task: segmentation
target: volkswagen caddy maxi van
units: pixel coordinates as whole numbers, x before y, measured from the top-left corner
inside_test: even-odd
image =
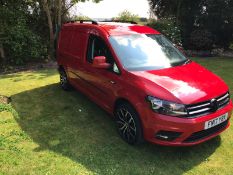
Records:
[[[68,90],[71,86],[80,91],[105,110],[114,116],[119,134],[128,144],[137,144],[144,140],[157,144],[179,146],[195,145],[208,140],[216,136],[229,127],[232,108],[228,86],[224,82],[223,80],[205,68],[187,58],[167,39],[157,31],[146,26],[141,26],[134,23],[106,22],[84,21],[77,21],[64,24],[61,29],[59,36],[57,48],[57,59],[60,75],[60,82],[61,86],[64,90]]]

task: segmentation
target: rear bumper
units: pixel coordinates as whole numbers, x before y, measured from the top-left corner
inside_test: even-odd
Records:
[[[174,117],[157,114],[150,110],[146,111],[146,116],[143,122],[144,128],[144,135],[145,139],[152,143],[171,146],[189,146],[198,144],[204,142],[217,136],[218,135],[230,126],[230,120],[233,106],[231,101],[227,106],[213,113],[195,118],[189,119]],[[205,122],[225,114],[228,113],[228,120],[212,128],[205,130],[204,128]],[[159,133],[168,133],[174,138],[167,139],[163,138],[159,138],[158,135],[162,135]]]

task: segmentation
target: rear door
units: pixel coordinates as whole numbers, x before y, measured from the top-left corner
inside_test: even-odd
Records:
[[[84,84],[83,83],[83,82],[79,75],[81,70],[83,69],[83,63],[85,59],[85,52],[86,48],[85,45],[87,45],[87,34],[81,30],[76,29],[69,33],[72,35],[67,55],[67,59],[69,60],[68,68],[67,66],[68,71],[68,75],[70,79],[72,85],[79,89],[86,85]]]

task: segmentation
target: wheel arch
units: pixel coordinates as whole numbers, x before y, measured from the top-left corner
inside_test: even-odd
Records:
[[[118,105],[125,103],[127,103],[133,107],[135,111],[138,115],[140,121],[143,127],[142,130],[144,128],[144,124],[142,120],[142,116],[140,115],[139,110],[138,110],[136,105],[134,105],[131,101],[126,98],[122,97],[118,97],[120,98],[116,99],[115,104],[114,102],[113,114],[115,114],[115,111]]]
[[[115,111],[115,110],[119,105],[124,103],[128,103],[134,107],[135,108],[129,100],[125,98],[119,97],[121,98],[116,99],[116,101],[115,101],[113,110]]]

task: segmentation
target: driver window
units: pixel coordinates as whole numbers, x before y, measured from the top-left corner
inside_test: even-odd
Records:
[[[110,52],[110,51],[104,41],[105,40],[103,40],[99,37],[94,35],[90,35],[88,43],[87,57],[87,61],[91,63],[93,62],[93,58],[97,56],[104,56],[106,57],[106,61],[111,64],[113,64],[113,58]]]

